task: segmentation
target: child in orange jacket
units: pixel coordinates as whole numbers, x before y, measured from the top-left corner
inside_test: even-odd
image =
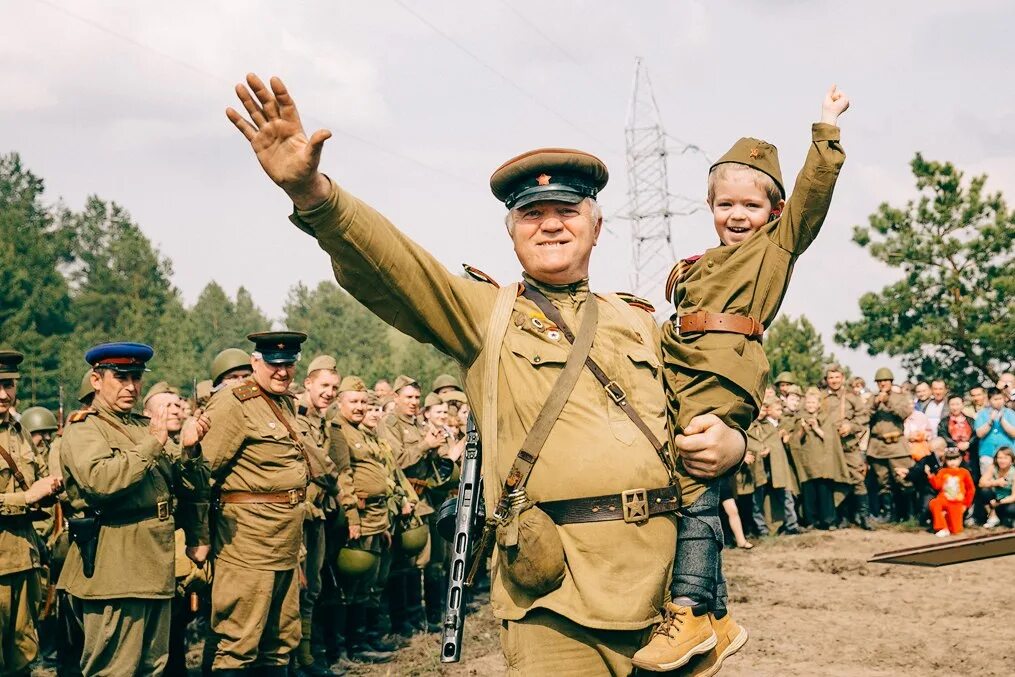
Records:
[[[960,534],[963,529],[963,515],[972,503],[975,495],[975,487],[970,472],[961,466],[962,457],[961,452],[956,449],[949,449],[945,454],[945,466],[933,474],[927,466],[925,470],[930,484],[940,494],[929,502],[929,507],[933,522],[933,527],[938,537],[946,537],[950,534]]]

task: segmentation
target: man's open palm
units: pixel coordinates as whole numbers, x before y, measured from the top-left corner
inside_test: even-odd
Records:
[[[255,74],[247,74],[246,83],[236,85],[236,93],[249,117],[249,121],[231,107],[226,110],[227,117],[250,143],[265,173],[291,197],[298,207],[307,208],[323,201],[328,194],[322,185],[323,176],[318,171],[323,143],[332,136],[329,130],[318,130],[308,140],[293,99],[278,76],[270,79],[270,89]]]

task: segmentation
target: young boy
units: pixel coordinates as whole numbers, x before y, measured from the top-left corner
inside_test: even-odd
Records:
[[[963,529],[963,515],[972,503],[975,493],[975,487],[970,472],[965,468],[961,467],[962,455],[958,449],[948,449],[945,453],[945,466],[935,473],[925,466],[925,470],[929,483],[939,493],[929,504],[934,531],[938,537],[946,537],[952,534],[960,534]]]
[[[848,484],[848,469],[842,447],[834,425],[821,410],[821,394],[815,387],[806,392],[803,402],[805,409],[798,419],[789,444],[801,485],[805,515],[810,525],[822,530],[836,529],[836,506],[834,500],[835,486]]]
[[[765,326],[775,317],[785,293],[794,262],[816,236],[827,212],[837,175],[844,160],[836,120],[849,106],[848,98],[833,85],[823,100],[821,121],[812,126],[812,144],[790,200],[787,204],[775,146],[756,139],[742,138],[710,169],[707,195],[720,245],[699,256],[677,262],[667,284],[667,296],[675,302],[676,314],[664,327],[662,342],[669,414],[673,436],[697,430],[696,417],[710,413],[745,431],[754,418],[770,371],[760,340]],[[690,669],[696,674],[717,672],[725,659],[744,645],[748,633],[731,619],[725,608],[725,587],[720,560],[722,534],[718,514],[719,483],[722,479],[704,481],[691,477],[678,461],[683,510],[669,603],[663,610],[664,619],[649,642],[633,658],[634,665],[652,671],[668,671],[682,666],[701,653]]]

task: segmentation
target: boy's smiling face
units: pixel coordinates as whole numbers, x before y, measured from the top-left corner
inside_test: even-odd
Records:
[[[713,214],[716,231],[721,241],[726,245],[735,245],[747,239],[768,222],[773,214],[781,211],[784,201],[780,200],[778,204],[773,205],[766,191],[757,180],[757,173],[747,166],[730,166],[714,181],[714,196],[709,206]]]

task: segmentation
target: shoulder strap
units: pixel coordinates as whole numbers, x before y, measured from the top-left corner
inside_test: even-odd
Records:
[[[481,427],[484,467],[494,469],[488,476],[495,476],[498,465],[498,394],[500,353],[510,320],[513,307],[519,291],[519,283],[513,283],[499,289],[489,321],[479,365],[481,382],[485,385],[481,405]],[[484,493],[488,505],[495,505],[497,486],[492,482],[484,482]],[[469,381],[467,373],[463,372],[463,381]]]
[[[27,491],[29,487],[25,478],[12,456],[7,449],[0,445],[0,454],[7,463],[18,484],[22,491]]]
[[[663,445],[628,401],[626,393],[617,382],[609,378],[589,355],[585,360],[585,365],[602,385],[612,400],[619,406],[635,425],[645,436],[653,447],[668,470],[672,470]],[[535,303],[551,321],[557,325],[571,343],[575,344],[575,336],[564,320],[558,309],[536,288],[526,284],[523,295]]]
[[[506,514],[509,507],[508,494],[522,490],[528,479],[548,436],[575,386],[590,352],[598,322],[598,304],[595,298],[590,296],[582,316],[580,329],[564,367],[555,382],[537,417],[523,442],[505,481],[504,488],[498,512]]]

